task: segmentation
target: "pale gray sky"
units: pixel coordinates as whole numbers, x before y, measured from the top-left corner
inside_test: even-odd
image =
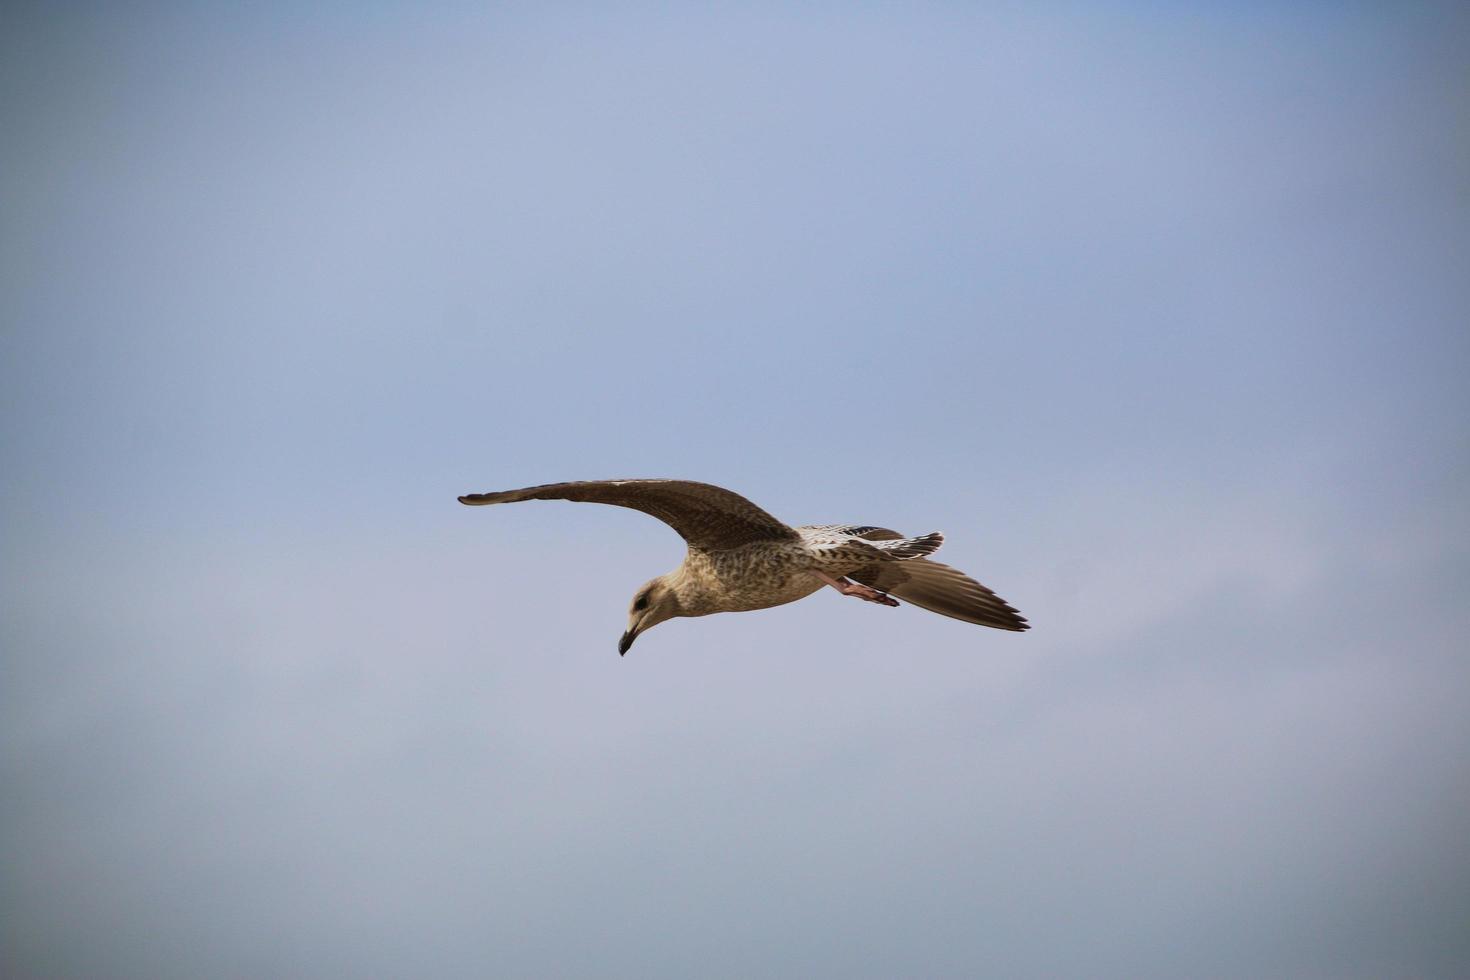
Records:
[[[1469,19],[1453,5],[1141,4],[1049,6],[535,5],[8,5],[0,16],[0,671],[0,972],[17,977],[1459,977],[1470,962],[1470,643],[1470,300]],[[454,495],[560,479],[670,475],[730,485],[790,522],[858,521],[948,534],[941,557],[989,583],[1035,623],[1018,636],[823,594],[779,610],[668,623],[616,656],[632,589],[679,561],[679,538],[639,513],[562,503],[467,511]]]

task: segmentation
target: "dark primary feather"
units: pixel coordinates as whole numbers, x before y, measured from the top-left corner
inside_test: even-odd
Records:
[[[978,582],[953,568],[925,558],[903,561],[875,563],[848,575],[852,579],[898,597],[930,611],[967,622],[1006,630],[1021,631],[1029,629],[1029,625],[1019,612]]]
[[[703,550],[723,550],[761,541],[790,540],[798,537],[795,531],[740,495],[717,486],[691,481],[650,479],[582,481],[542,485],[515,490],[466,495],[458,498],[461,503],[469,505],[487,505],[537,499],[558,499],[609,504],[638,510],[664,521],[681,535],[691,547]]]

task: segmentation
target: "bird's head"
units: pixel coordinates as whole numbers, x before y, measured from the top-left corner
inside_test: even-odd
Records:
[[[621,638],[618,647],[619,654],[624,656],[638,636],[660,623],[679,615],[678,597],[667,576],[660,576],[649,581],[637,590],[630,605],[628,628]]]

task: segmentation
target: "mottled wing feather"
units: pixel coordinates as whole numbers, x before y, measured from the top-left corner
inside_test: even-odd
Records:
[[[800,526],[797,530],[806,540],[809,546],[821,549],[837,549],[849,552],[855,551],[871,559],[906,560],[931,554],[939,549],[943,542],[943,535],[937,532],[914,538],[908,538],[894,530],[868,525],[833,525]]]
[[[1022,631],[1029,629],[1029,625],[1019,612],[986,587],[955,569],[923,558],[904,561],[876,563],[850,574],[850,578],[905,600],[930,611],[966,622],[1007,630]]]
[[[487,505],[537,499],[556,499],[601,503],[631,508],[656,517],[676,530],[693,549],[724,550],[759,541],[790,540],[798,537],[795,531],[740,495],[714,485],[682,480],[635,479],[557,483],[507,491],[465,495],[458,498],[461,503],[469,505]]]
[[[874,526],[862,525],[837,525],[824,525],[804,526],[801,530],[856,536],[871,540],[891,540],[900,539],[905,536],[893,530]]]

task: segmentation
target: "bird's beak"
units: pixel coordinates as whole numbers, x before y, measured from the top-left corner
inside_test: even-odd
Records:
[[[618,651],[620,656],[625,655],[628,650],[632,645],[638,634],[636,629],[630,629],[623,634],[618,645]]]

